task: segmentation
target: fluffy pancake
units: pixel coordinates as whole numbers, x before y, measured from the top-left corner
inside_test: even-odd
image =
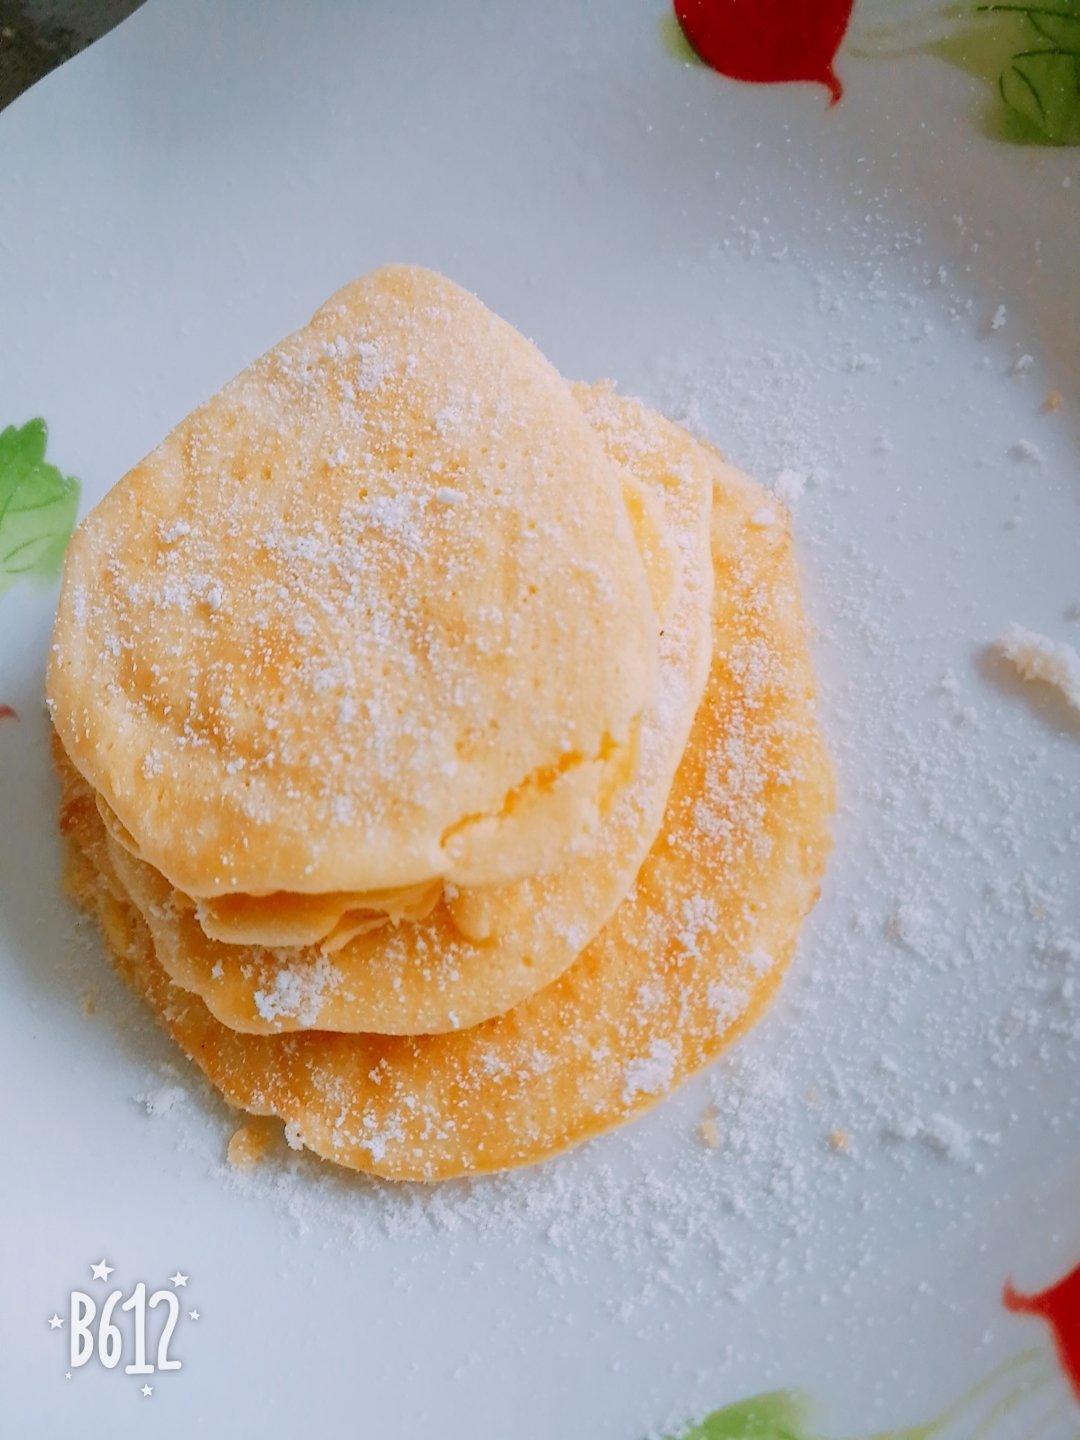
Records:
[[[437,878],[466,887],[498,883],[555,868],[590,841],[603,806],[629,768],[627,754],[657,671],[656,619],[619,475],[564,381],[524,338],[460,288],[426,270],[390,266],[345,287],[310,320],[191,414],[91,512],[68,548],[48,683],[50,708],[66,749],[141,857],[188,895],[396,891]]]
[[[336,892],[314,895],[280,892],[264,895],[232,894],[196,900],[173,890],[171,903],[192,911],[205,936],[228,945],[292,948],[318,945],[322,953],[334,953],[356,936],[368,934],[386,924],[426,919],[444,892],[441,880],[396,889],[358,893]],[[624,465],[621,486],[639,548],[660,630],[664,629],[683,594],[684,575],[676,537],[666,533],[671,521],[656,495],[663,492],[662,476],[651,474],[649,484],[638,482]],[[497,892],[489,888],[475,904],[470,891],[451,893],[448,903],[454,921],[475,939],[491,937],[491,902]],[[101,817],[116,844],[139,859],[139,846],[99,794],[95,797]],[[709,522],[703,500],[697,517],[701,544],[693,547],[698,569]],[[141,887],[156,906],[164,902],[165,890],[151,879]],[[635,743],[626,750],[626,767],[637,768],[639,746]],[[691,497],[688,492],[675,523],[687,520]],[[618,789],[626,776],[614,768],[608,776]],[[249,991],[248,1011],[254,1015],[249,996],[266,983],[262,977]],[[697,477],[703,493],[709,489],[708,476]],[[453,1028],[448,1019],[432,1022],[436,1028]],[[276,1022],[264,1027],[256,1020],[255,1029],[282,1029]],[[480,916],[488,927],[478,935]],[[219,1016],[231,1023],[228,1007]],[[697,688],[705,681],[703,664]],[[357,1013],[372,1013],[361,1003]],[[652,469],[663,458],[658,451]],[[302,967],[305,957],[293,957]],[[671,659],[671,641],[665,647]],[[505,891],[511,904],[513,891]],[[682,728],[688,729],[689,713]]]
[[[116,847],[113,864],[152,932],[158,959],[173,980],[202,997],[214,1015],[232,1028],[254,1033],[307,1029],[394,1034],[438,1033],[469,1027],[507,1010],[560,975],[608,919],[628,890],[656,835],[706,679],[711,648],[712,567],[709,523],[713,489],[726,471],[717,454],[668,421],[603,385],[577,388],[578,398],[608,451],[634,478],[644,503],[658,505],[660,530],[677,562],[663,569],[659,683],[640,720],[634,774],[603,819],[594,849],[556,872],[499,886],[453,892],[417,923],[358,931],[344,944],[304,949],[223,944],[210,937],[199,906],[185,901],[151,868]]]
[[[65,827],[92,858],[75,874],[82,897],[93,902],[122,967],[169,1031],[230,1103],[255,1113],[280,1115],[311,1150],[344,1165],[396,1179],[431,1180],[531,1163],[619,1123],[656,1102],[751,1023],[769,998],[794,948],[800,924],[816,896],[829,845],[828,819],[833,803],[832,773],[814,715],[812,681],[788,521],[759,487],[728,470],[715,496],[712,525],[715,572],[713,659],[706,691],[671,793],[662,831],[629,894],[605,929],[560,979],[500,1017],[456,1034],[394,1038],[313,1033],[281,1036],[240,1035],[217,1022],[199,998],[168,982],[138,913],[110,888],[102,827],[91,797],[69,766],[65,768]]]
[[[424,920],[444,893],[441,880],[395,890],[311,895],[282,892],[261,896],[238,894],[192,900],[174,891],[174,902],[193,908],[199,926],[209,938],[226,944],[277,947],[319,946],[326,954],[339,950],[353,937],[369,933],[389,923]],[[658,477],[651,475],[649,484],[639,483],[624,466],[622,474],[623,494],[645,566],[650,593],[661,632],[665,628],[683,589],[682,560],[673,539],[665,533],[670,521],[657,497]],[[117,843],[138,857],[138,848],[98,795],[101,816]],[[447,900],[453,917],[464,925],[467,910],[475,917],[476,905],[470,905],[470,891],[463,891]],[[636,742],[626,750],[627,767],[637,769],[639,746]],[[608,775],[617,790],[625,781],[625,774],[613,768]],[[702,539],[707,531],[707,516],[703,507],[698,520]],[[702,667],[698,690],[705,679]],[[706,477],[699,482],[708,490]],[[447,1028],[446,1020],[435,1028]]]

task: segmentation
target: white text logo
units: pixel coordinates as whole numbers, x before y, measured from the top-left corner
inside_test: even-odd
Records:
[[[90,1266],[91,1280],[86,1289],[71,1289],[65,1315],[55,1312],[47,1319],[50,1330],[67,1331],[67,1368],[64,1379],[71,1380],[75,1372],[94,1361],[107,1370],[121,1370],[124,1375],[143,1378],[181,1370],[184,1362],[173,1352],[178,1330],[184,1321],[196,1322],[202,1317],[196,1307],[187,1308],[187,1291],[190,1277],[178,1269],[168,1280],[168,1285],[152,1286],[141,1280],[130,1285],[105,1288],[116,1268],[104,1260]],[[155,1388],[145,1379],[138,1392],[145,1398],[151,1398]],[[103,1282],[98,1289],[92,1282]]]

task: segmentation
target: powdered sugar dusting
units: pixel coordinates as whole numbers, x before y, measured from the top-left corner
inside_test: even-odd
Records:
[[[662,1039],[655,1039],[646,1054],[634,1060],[627,1067],[622,1101],[628,1105],[640,1094],[659,1095],[669,1088],[675,1071],[676,1053],[672,1042]]]
[[[317,954],[313,960],[297,960],[291,956],[275,971],[269,988],[255,992],[255,1005],[261,1017],[269,1022],[283,1016],[295,1019],[303,1026],[310,1027],[317,1025],[324,999],[340,982],[332,962],[327,955]]]
[[[1072,645],[1065,642],[1055,642],[1047,637],[1012,623],[997,642],[997,647],[1025,679],[1041,681],[1056,688],[1073,709],[1080,712],[1080,655]]]

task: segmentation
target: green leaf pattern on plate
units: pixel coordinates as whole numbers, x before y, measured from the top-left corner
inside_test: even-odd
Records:
[[[1041,0],[1035,4],[990,4],[978,6],[981,15],[1008,34],[1013,48],[997,79],[1001,96],[1017,123],[1031,127],[1032,137],[1059,144],[1080,141],[1080,0]]]
[[[810,1440],[809,1433],[805,1430],[807,1402],[797,1391],[783,1390],[765,1393],[739,1401],[713,1412],[683,1434],[679,1440]]]
[[[0,595],[21,576],[49,577],[57,574],[76,519],[80,483],[46,461],[47,429],[44,419],[36,418],[19,427],[12,425],[0,431]]]
[[[979,117],[980,127],[994,138],[1026,145],[1063,145],[1080,143],[1080,0],[950,0],[939,8],[909,0],[861,1],[856,10],[848,47],[849,52],[879,59],[917,54],[933,54],[985,83],[992,102]]]
[[[1039,1434],[1040,1417],[1045,1420],[1047,1392],[1056,1392],[1057,1404],[1069,1405],[1062,1376],[1043,1349],[1033,1348],[1007,1356],[936,1415],[912,1425],[844,1434],[844,1440],[975,1440],[994,1440]],[[786,1389],[761,1393],[720,1408],[666,1440],[826,1440],[826,1436],[808,1420],[813,1407],[810,1398],[802,1391]],[[1072,1440],[1080,1440],[1079,1430],[1068,1432]],[[836,1432],[829,1430],[830,1440],[837,1440]]]

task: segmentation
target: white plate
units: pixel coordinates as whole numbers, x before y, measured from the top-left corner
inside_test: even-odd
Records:
[[[1034,1386],[986,1435],[1066,1437],[1079,1421],[1044,1323],[1002,1309],[1002,1282],[1041,1288],[1080,1260],[1078,719],[1048,691],[1015,683],[986,649],[1011,619],[1074,644],[1080,637],[1076,438],[1078,152],[1022,146],[983,133],[990,88],[933,55],[863,55],[854,30],[838,59],[845,99],[831,111],[819,86],[743,86],[673,55],[660,0],[394,6],[154,1],[0,115],[0,425],[45,416],[52,460],[81,477],[88,507],[180,417],[351,277],[392,258],[430,263],[475,290],[573,376],[609,375],[701,428],[766,482],[788,470],[810,478],[794,512],[842,801],[828,881],[779,1002],[731,1056],[637,1124],[528,1175],[425,1192],[339,1179],[301,1159],[240,1182],[222,1164],[230,1119],[110,974],[98,945],[61,900],[42,685],[55,593],[21,584],[0,599],[0,695],[22,718],[0,722],[0,1022],[8,1155],[0,1197],[3,1421],[16,1434],[346,1436],[631,1440],[766,1389],[801,1387],[817,1404],[806,1433],[850,1437],[927,1421],[990,1376],[947,1433],[965,1437],[1023,1379]],[[178,1268],[190,1276],[173,1348],[184,1369],[143,1379],[90,1362],[66,1380],[69,1292],[162,1282]],[[715,1104],[724,1145],[704,1146],[696,1124]],[[117,1271],[108,1285],[88,1271],[103,1256]]]

